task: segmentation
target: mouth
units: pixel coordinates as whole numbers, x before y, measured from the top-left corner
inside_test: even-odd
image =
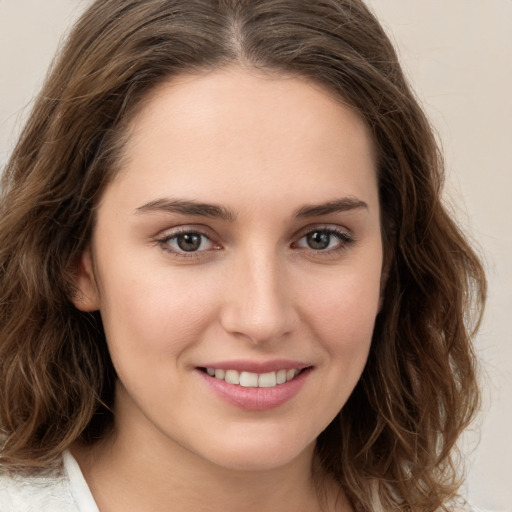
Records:
[[[209,367],[198,369],[212,377],[230,384],[247,388],[270,388],[282,385],[293,380],[304,371],[312,367],[288,369],[283,369],[262,373],[258,373],[246,371],[239,371],[235,369],[221,369]]]
[[[212,363],[196,367],[198,374],[202,376],[206,385],[223,400],[236,408],[248,411],[265,411],[274,409],[293,399],[300,391],[309,379],[314,367],[309,364],[294,362],[288,360],[260,362],[243,360]]]

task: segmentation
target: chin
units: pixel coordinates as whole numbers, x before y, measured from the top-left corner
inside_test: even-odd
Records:
[[[248,439],[243,439],[238,442],[231,440],[228,446],[222,446],[216,443],[214,450],[209,450],[210,452],[207,458],[215,464],[226,469],[240,471],[269,471],[281,468],[287,466],[300,459],[308,458],[312,459],[315,445],[315,441],[305,445],[302,443],[295,443],[278,439],[271,440],[267,438],[260,443],[252,442]]]

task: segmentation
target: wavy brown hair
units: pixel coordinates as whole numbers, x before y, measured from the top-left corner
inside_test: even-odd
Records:
[[[456,440],[476,411],[479,401],[471,336],[479,321],[485,295],[485,280],[480,263],[441,201],[443,166],[434,135],[402,73],[394,49],[374,16],[360,0],[98,0],[85,12],[72,31],[50,73],[3,175],[0,217],[0,466],[16,472],[50,467],[75,440],[91,444],[111,427],[115,374],[107,350],[99,314],[79,312],[72,304],[73,270],[90,237],[97,202],[118,168],[128,123],[151,89],[178,74],[233,65],[300,76],[319,83],[358,111],[370,129],[378,152],[378,173],[387,277],[368,362],[358,385],[341,412],[317,440],[317,455],[322,468],[336,479],[358,510],[369,512],[379,499],[384,509],[433,511],[447,502],[458,488],[454,451]]]

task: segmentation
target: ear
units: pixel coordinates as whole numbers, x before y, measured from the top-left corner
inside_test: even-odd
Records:
[[[74,274],[75,292],[71,299],[76,308],[82,311],[89,312],[95,311],[100,309],[100,304],[99,295],[95,279],[93,262],[90,248],[87,248],[80,257],[75,268]]]

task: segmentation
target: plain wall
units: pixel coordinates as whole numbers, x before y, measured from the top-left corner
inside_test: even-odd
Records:
[[[397,46],[407,74],[438,132],[445,151],[447,170],[447,199],[484,256],[489,278],[489,300],[483,326],[475,343],[482,361],[485,404],[480,422],[466,437],[464,445],[468,458],[467,494],[475,505],[492,510],[512,510],[512,446],[510,442],[512,415],[512,230],[512,0],[368,0]],[[84,0],[0,0],[0,166],[5,163],[33,98],[41,84],[49,64],[62,36],[87,4]]]

